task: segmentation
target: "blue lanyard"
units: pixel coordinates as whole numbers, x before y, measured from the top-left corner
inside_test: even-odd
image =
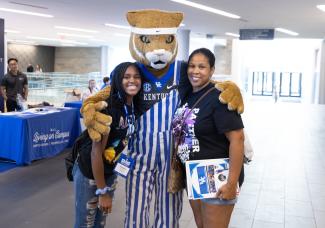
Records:
[[[135,121],[134,106],[132,101],[131,107],[132,111],[131,115],[128,111],[128,109],[126,105],[124,105],[124,110],[126,117],[128,125],[128,129],[127,132],[126,137],[128,140],[128,152],[130,151],[132,142],[133,136],[135,132]]]
[[[126,105],[124,105],[124,109],[128,125],[128,131],[127,136],[131,136],[134,132],[135,117],[134,112],[134,108],[133,101],[131,105],[132,112],[133,113],[129,114],[128,109]]]

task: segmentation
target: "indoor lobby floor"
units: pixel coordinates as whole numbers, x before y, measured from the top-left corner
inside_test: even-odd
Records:
[[[254,102],[248,105],[243,116],[245,127],[249,135],[255,151],[254,159],[250,165],[245,165],[246,178],[231,220],[230,227],[235,228],[325,228],[325,106],[284,103],[279,104]],[[0,174],[0,227],[12,228],[43,228],[72,227],[74,218],[73,205],[73,185],[65,179],[64,154],[52,158],[34,162],[29,166],[16,168]],[[106,227],[115,228],[123,227],[124,207],[124,184],[122,179],[117,190],[112,213],[108,218]],[[196,227],[190,207],[184,195],[184,207],[180,223],[182,228],[192,228]]]

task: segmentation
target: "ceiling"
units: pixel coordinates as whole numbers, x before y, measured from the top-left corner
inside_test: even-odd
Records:
[[[272,28],[281,27],[300,33],[295,38],[314,38],[323,39],[325,36],[325,13],[315,7],[319,4],[325,4],[325,0],[244,0],[195,0],[195,2],[229,12],[240,16],[242,19],[233,19],[208,12],[187,6],[168,0],[91,0],[43,0],[16,0],[8,1],[0,0],[0,8],[9,8],[19,10],[24,10],[53,15],[53,18],[45,18],[0,11],[0,18],[5,18],[5,25],[6,29],[19,31],[21,33],[7,33],[6,40],[18,40],[33,41],[37,44],[52,45],[57,46],[64,45],[59,40],[44,40],[34,39],[37,37],[78,41],[85,44],[76,44],[77,46],[124,45],[128,39],[129,30],[121,29],[115,29],[104,25],[104,23],[110,23],[128,26],[125,16],[128,10],[143,9],[158,9],[172,11],[181,11],[185,15],[183,23],[186,25],[182,28],[191,30],[191,34],[195,36],[210,34],[218,38],[226,38],[225,32],[239,33],[239,29],[244,28]],[[53,26],[64,26],[95,30],[97,33],[74,32],[66,30],[57,29]],[[58,35],[59,32],[64,33],[94,36],[92,38],[70,37],[66,35]],[[277,32],[276,37],[294,37]]]

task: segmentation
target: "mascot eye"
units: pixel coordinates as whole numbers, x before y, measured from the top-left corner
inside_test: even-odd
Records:
[[[148,44],[146,43],[150,43],[150,41],[148,37],[149,36],[143,35],[142,36],[141,34],[140,39],[142,42]]]
[[[169,38],[166,39],[166,43],[169,44],[173,42],[174,41],[174,37],[175,36],[171,35],[167,37]]]

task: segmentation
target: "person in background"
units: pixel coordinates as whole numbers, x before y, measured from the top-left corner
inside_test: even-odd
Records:
[[[27,68],[27,72],[30,72],[28,73],[33,72],[34,72],[34,67],[29,63]]]
[[[177,155],[183,164],[189,160],[199,160],[225,158],[229,158],[229,175],[226,184],[220,187],[214,198],[207,198],[196,200],[190,200],[190,204],[195,218],[197,228],[210,227],[227,228],[229,223],[234,206],[237,200],[238,183],[243,183],[240,179],[240,175],[243,171],[243,162],[244,142],[243,123],[241,117],[237,112],[228,110],[226,104],[222,104],[218,99],[221,92],[213,87],[215,86],[210,81],[215,69],[215,58],[213,53],[209,50],[205,48],[201,48],[192,52],[188,60],[187,77],[182,75],[190,83],[192,87],[187,95],[181,99],[181,103],[176,110],[172,123],[173,133],[174,138],[178,145]],[[209,93],[192,109],[194,104],[209,90]]]
[[[103,78],[103,84],[101,88],[101,90],[107,86],[110,85],[110,81],[109,76],[108,78],[107,76]]]
[[[35,73],[42,73],[43,71],[39,64],[37,64],[35,68]]]
[[[4,105],[5,105],[3,96],[2,95],[0,90],[0,113],[5,112],[5,110]]]
[[[112,200],[117,182],[117,177],[113,170],[120,154],[127,144],[128,140],[134,133],[135,121],[141,112],[140,105],[142,82],[142,76],[138,67],[135,63],[125,62],[118,65],[112,73],[112,83],[110,92],[110,96],[106,101],[108,106],[104,111],[105,114],[109,114],[112,118],[111,129],[108,134],[103,135],[101,141],[93,143],[88,135],[84,140],[91,144],[91,148],[81,151],[77,160],[74,165],[73,172],[75,195],[75,228],[86,227],[98,228],[99,227],[105,227],[106,219],[107,214],[112,212]],[[88,134],[87,129],[83,134]]]
[[[82,97],[82,101],[86,100],[89,97],[93,95],[98,92],[98,90],[96,86],[96,81],[93,79],[92,79],[88,81],[88,86],[87,90],[83,93]]]
[[[28,83],[27,76],[18,70],[18,60],[15,58],[9,58],[7,64],[8,62],[8,67],[9,71],[3,78],[1,82],[1,93],[3,97],[6,102],[7,110],[9,112],[18,110],[17,97],[20,96],[25,101],[27,101],[28,93]]]

